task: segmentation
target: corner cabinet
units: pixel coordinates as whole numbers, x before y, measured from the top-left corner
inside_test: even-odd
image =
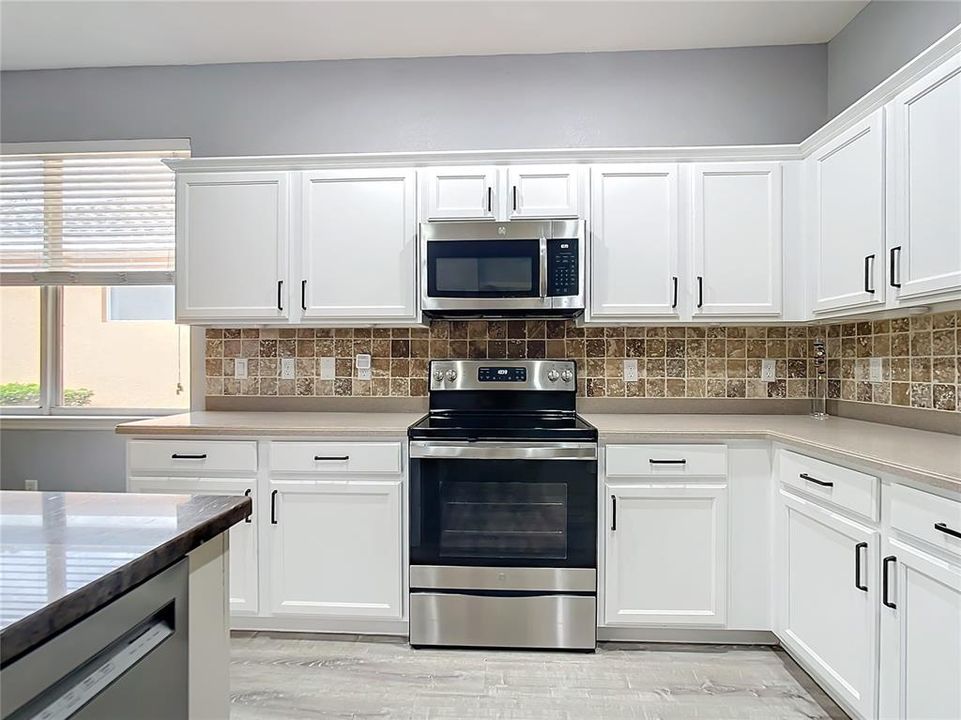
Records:
[[[311,171],[301,173],[301,200],[302,272],[298,286],[301,317],[304,321],[418,321],[416,285],[416,231],[415,175],[413,171]]]
[[[228,172],[224,173],[178,174],[176,182],[176,276],[176,314],[178,323],[201,323],[206,321],[281,322],[288,318],[288,233],[289,207],[288,174],[284,172]]]
[[[866,309],[884,304],[885,202],[885,150],[883,110],[877,111],[818,149],[809,159],[810,182],[813,188],[811,212],[814,256],[814,313],[846,309]]]

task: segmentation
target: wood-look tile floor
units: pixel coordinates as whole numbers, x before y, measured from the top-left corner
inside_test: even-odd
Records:
[[[233,720],[311,719],[332,718],[410,720],[513,720],[730,719],[775,720],[847,717],[780,648],[604,643],[595,654],[513,651],[412,649],[399,639],[254,633],[233,637],[231,675]]]

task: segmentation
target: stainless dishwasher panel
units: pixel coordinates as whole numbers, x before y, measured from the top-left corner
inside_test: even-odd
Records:
[[[79,720],[117,720],[121,718],[184,720],[188,719],[188,566],[186,558],[167,569],[0,670],[0,716],[5,720],[50,719],[75,718]]]

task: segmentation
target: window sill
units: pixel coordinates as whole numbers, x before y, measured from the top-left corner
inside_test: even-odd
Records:
[[[115,415],[0,415],[0,430],[62,430],[113,431],[118,424],[165,415],[169,413],[158,414]]]

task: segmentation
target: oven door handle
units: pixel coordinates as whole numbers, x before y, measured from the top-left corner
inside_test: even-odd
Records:
[[[595,460],[597,455],[597,447],[595,443],[585,442],[553,442],[530,444],[487,442],[455,442],[411,441],[409,446],[411,459],[428,458],[443,459],[534,460]]]

